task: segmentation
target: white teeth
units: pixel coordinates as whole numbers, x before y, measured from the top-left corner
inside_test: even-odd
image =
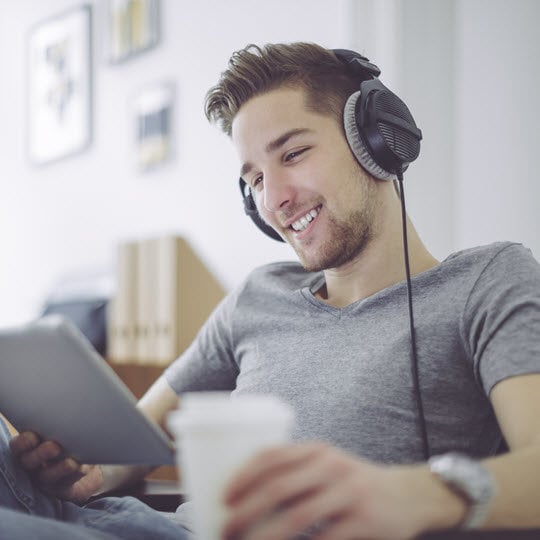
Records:
[[[300,231],[305,230],[311,221],[318,215],[318,209],[313,209],[305,215],[291,225],[295,231]]]

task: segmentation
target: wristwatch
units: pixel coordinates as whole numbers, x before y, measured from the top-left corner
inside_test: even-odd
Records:
[[[452,452],[433,457],[428,460],[429,469],[449,488],[464,499],[467,505],[467,513],[459,528],[467,530],[479,527],[485,520],[491,502],[496,492],[494,480],[489,470],[480,463],[463,454],[455,452]]]

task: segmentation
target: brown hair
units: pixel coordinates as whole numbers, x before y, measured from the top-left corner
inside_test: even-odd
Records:
[[[205,113],[209,121],[217,124],[227,135],[231,135],[232,123],[241,106],[255,96],[283,86],[303,88],[306,92],[308,109],[322,114],[333,115],[340,124],[345,102],[350,95],[359,88],[360,81],[331,51],[315,44],[298,42],[289,44],[268,44],[262,47],[251,44],[232,54],[227,68],[221,75],[218,83],[207,92],[205,104]]]

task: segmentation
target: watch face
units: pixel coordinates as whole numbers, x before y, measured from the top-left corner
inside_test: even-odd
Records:
[[[429,459],[430,470],[435,474],[452,489],[461,494],[467,501],[469,505],[469,514],[464,524],[464,528],[473,528],[481,524],[487,512],[488,505],[494,494],[494,484],[490,471],[480,463],[464,455],[456,453],[451,453]]]

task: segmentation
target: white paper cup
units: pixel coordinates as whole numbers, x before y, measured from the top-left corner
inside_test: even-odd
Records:
[[[170,414],[168,418],[168,425],[177,442],[177,460],[183,487],[187,496],[193,503],[195,534],[202,540],[219,540],[226,516],[226,508],[223,501],[224,489],[234,475],[251,457],[264,448],[288,442],[294,421],[294,413],[291,407],[274,397],[259,395],[243,395],[231,397],[229,392],[196,392],[182,395],[180,409]]]

